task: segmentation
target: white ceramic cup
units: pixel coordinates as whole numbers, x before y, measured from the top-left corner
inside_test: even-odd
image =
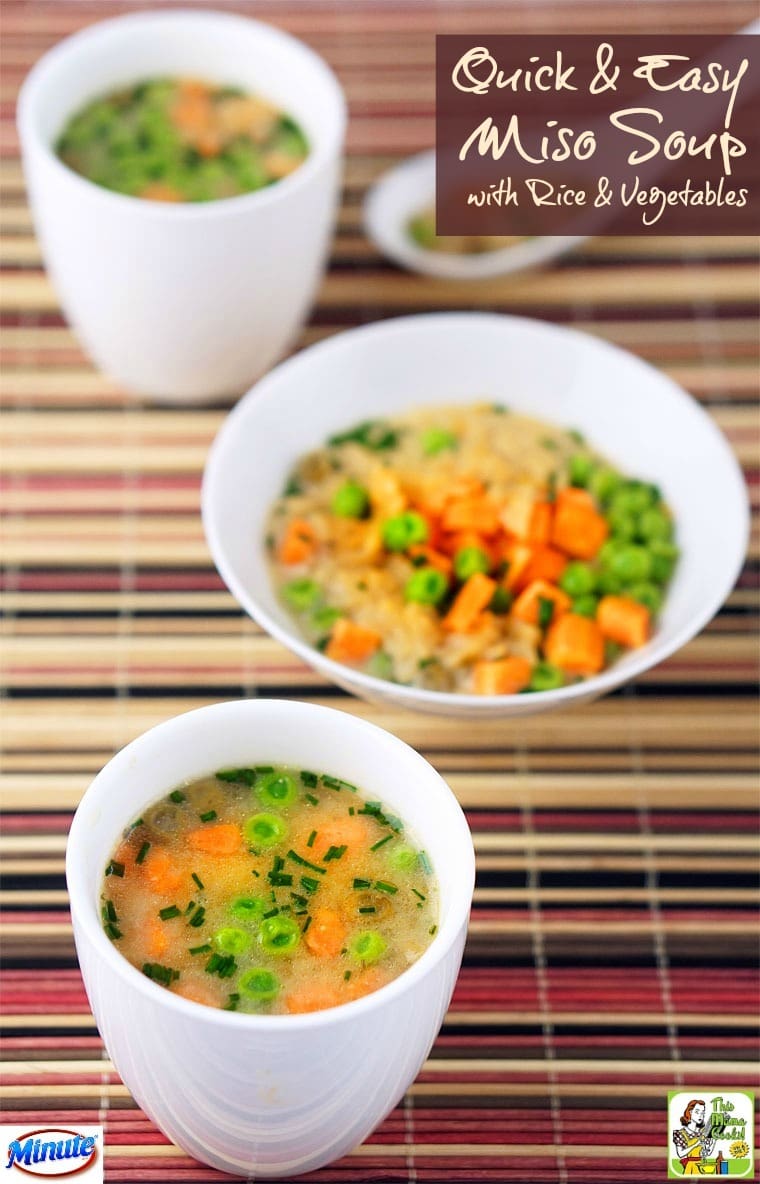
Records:
[[[337,710],[292,701],[247,700],[204,707],[164,722],[126,746],[105,766],[84,795],[70,830],[66,866],[77,952],[91,1006],[111,1059],[140,1106],[163,1131],[190,1155],[214,1167],[248,1177],[293,1175],[321,1167],[359,1144],[400,1099],[425,1060],[447,1010],[462,957],[474,879],[474,854],[467,822],[451,790],[431,766],[405,743],[375,726]],[[101,929],[99,897],[104,867],[124,828],[150,803],[179,784],[225,766],[239,766],[261,761],[319,769],[357,784],[368,798],[382,800],[405,821],[429,854],[438,879],[440,898],[438,930],[426,952],[402,975],[378,991],[340,1007],[304,1015],[257,1016],[223,1011],[188,1001],[155,984],[129,963]]]
[[[24,168],[35,226],[47,267],[68,320],[96,364],[134,394],[173,401],[211,400],[241,393],[283,353],[307,315],[324,268],[337,205],[346,116],[345,99],[336,78],[320,57],[300,42],[274,27],[234,15],[201,11],[170,11],[125,16],[93,25],[58,44],[36,64],[25,81],[19,98],[18,121]],[[56,157],[53,145],[70,116],[92,99],[137,81],[161,76],[193,76],[240,87],[270,99],[302,125],[311,146],[308,158],[293,174],[262,190],[226,200],[201,203],[160,203],[115,194],[77,175]]]

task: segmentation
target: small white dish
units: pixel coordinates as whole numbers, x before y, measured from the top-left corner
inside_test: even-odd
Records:
[[[408,222],[414,216],[435,203],[435,151],[431,150],[414,156],[387,171],[369,189],[364,206],[364,224],[367,235],[383,253],[404,268],[439,278],[475,280],[509,274],[549,262],[584,241],[584,236],[538,236],[492,251],[470,255],[448,254],[425,249],[415,244],[408,231]]]
[[[347,713],[302,702],[250,700],[213,704],[166,721],[131,742],[111,759],[88,788],[76,812],[68,840],[66,871],[77,951],[89,1000],[110,1057],[141,1108],[186,1154],[243,1179],[299,1176],[349,1152],[366,1137],[399,1100],[423,1064],[446,1013],[461,962],[475,873],[473,845],[465,817],[451,790],[427,761],[395,736]],[[323,770],[360,786],[368,798],[386,802],[420,838],[438,876],[440,903],[438,931],[421,957],[393,982],[353,1002],[309,1014],[266,1016],[225,1011],[186,1000],[151,981],[125,959],[103,931],[99,899],[105,863],[123,830],[153,801],[178,785],[224,766],[250,765],[258,759]]]
[[[304,351],[280,365],[250,391],[225,420],[208,456],[202,491],[202,511],[207,540],[219,572],[240,604],[271,634],[327,678],[364,698],[446,715],[478,718],[530,714],[593,699],[661,662],[697,634],[720,607],[733,586],[745,555],[749,525],[747,495],[739,466],[723,435],[695,400],[663,374],[631,354],[593,336],[539,321],[487,313],[439,313],[392,319],[342,333]],[[629,652],[602,673],[561,689],[529,694],[486,696],[425,690],[381,680],[329,659],[306,641],[274,591],[264,544],[267,518],[293,464],[303,454],[322,446],[327,437],[367,419],[389,417],[423,405],[479,403],[500,402],[529,415],[581,431],[590,444],[623,472],[659,485],[674,515],[681,556],[655,634],[645,646]]]

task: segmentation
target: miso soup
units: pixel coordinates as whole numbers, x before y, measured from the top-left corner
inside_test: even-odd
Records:
[[[437,932],[438,906],[436,883],[430,860],[398,818],[379,801],[364,799],[359,788],[329,774],[274,765],[227,769],[178,787],[150,807],[127,830],[104,870],[101,907],[105,932],[127,959],[153,981],[185,998],[214,1007],[250,1013],[301,1013],[325,1009],[359,998],[392,981],[420,957]]]

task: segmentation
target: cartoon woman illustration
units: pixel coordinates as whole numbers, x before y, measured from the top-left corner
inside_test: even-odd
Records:
[[[680,1118],[681,1128],[673,1132],[673,1141],[685,1176],[703,1176],[723,1174],[723,1157],[720,1152],[715,1160],[708,1159],[716,1143],[706,1123],[706,1105],[703,1099],[691,1099]]]

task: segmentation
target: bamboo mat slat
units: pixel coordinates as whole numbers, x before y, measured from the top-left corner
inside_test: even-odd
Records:
[[[122,0],[4,0],[0,93],[0,363],[2,369],[0,658],[1,946],[0,1100],[8,1120],[28,1124],[105,1122],[107,1181],[117,1184],[224,1180],[175,1149],[141,1112],[111,1066],[94,1025],[75,960],[62,861],[71,814],[98,768],[125,742],[170,715],[230,697],[271,693],[325,703],[388,728],[422,751],[448,779],[467,814],[476,846],[477,883],[463,969],[439,1038],[408,1095],[360,1149],[308,1178],[318,1184],[372,1182],[604,1184],[659,1181],[665,1177],[667,1090],[752,1087],[758,1047],[758,979],[752,938],[758,907],[757,647],[760,474],[758,427],[758,241],[751,238],[603,238],[583,244],[548,269],[473,285],[443,283],[397,271],[362,235],[362,203],[368,186],[393,162],[432,143],[435,32],[462,32],[464,0],[257,0],[256,12],[309,41],[335,67],[347,90],[351,111],[344,193],[330,268],[296,350],[372,318],[461,306],[502,310],[568,324],[631,350],[688,389],[725,433],[745,471],[755,521],[746,565],[727,603],[699,637],[634,684],[595,704],[555,714],[467,725],[360,702],[332,688],[244,617],[212,567],[199,520],[199,477],[224,409],[181,410],[138,403],[93,368],[63,318],[42,263],[26,201],[14,122],[16,89],[35,59],[60,38],[102,16],[148,6]],[[750,0],[641,0],[475,0],[466,7],[471,32],[729,31],[757,15]],[[251,4],[221,1],[220,7],[250,12]]]

